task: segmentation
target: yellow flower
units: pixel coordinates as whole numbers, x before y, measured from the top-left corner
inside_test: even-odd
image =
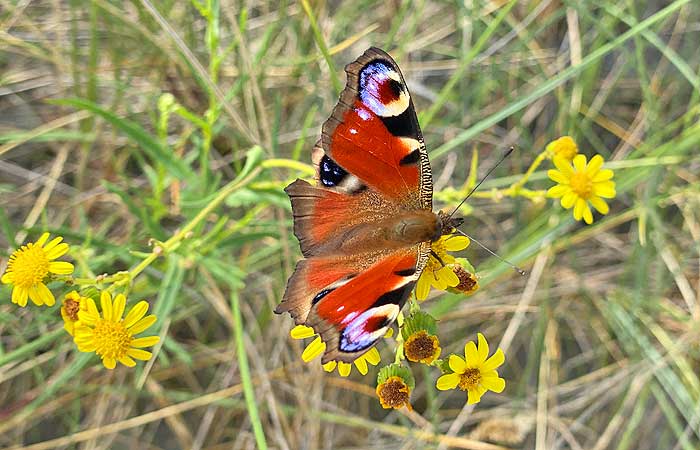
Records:
[[[503,364],[505,357],[500,348],[488,359],[489,347],[487,342],[482,334],[478,332],[478,349],[473,341],[466,342],[465,351],[465,359],[453,354],[449,358],[449,366],[453,373],[444,374],[438,378],[436,385],[439,390],[446,390],[458,387],[468,395],[468,404],[474,404],[479,402],[483,394],[489,390],[499,393],[505,389],[505,380],[499,377],[496,369]]]
[[[405,342],[403,348],[404,354],[409,361],[414,362],[418,362],[429,365],[433,363],[441,354],[441,349],[438,337],[429,333],[425,330],[421,330],[412,334],[411,334]]]
[[[563,136],[551,142],[546,146],[545,150],[550,157],[559,157],[570,161],[578,154],[578,147],[572,137],[568,136]]]
[[[55,297],[44,283],[49,273],[64,275],[71,274],[75,268],[71,263],[60,261],[52,261],[67,253],[69,249],[68,244],[60,242],[64,239],[59,236],[47,243],[50,234],[47,232],[42,234],[37,242],[24,245],[10,256],[7,270],[0,280],[4,284],[13,284],[13,288],[11,298],[12,302],[22,307],[26,306],[28,298],[38,306],[44,305],[51,306],[55,305]]]
[[[87,298],[82,296],[76,291],[72,291],[65,295],[62,306],[60,310],[61,315],[64,321],[64,329],[72,336],[74,336],[75,327],[78,320],[78,315],[80,311],[87,311]]]
[[[398,376],[391,376],[385,381],[379,384],[376,389],[376,392],[381,405],[384,409],[394,408],[392,409],[399,409],[405,406],[410,410],[412,410],[412,406],[410,404],[410,388],[402,378]]]
[[[573,164],[561,158],[554,158],[554,164],[558,170],[548,170],[548,177],[558,184],[547,191],[548,196],[554,198],[561,198],[561,206],[567,209],[573,208],[573,215],[576,220],[584,219],[587,224],[593,223],[593,218],[589,203],[602,215],[609,213],[609,208],[603,198],[615,198],[615,183],[611,180],[615,174],[609,169],[601,169],[604,161],[601,155],[595,155],[587,165],[585,155],[577,155],[573,160]]]
[[[469,271],[459,264],[456,264],[451,267],[453,271],[459,280],[459,284],[449,289],[451,292],[460,293],[467,295],[471,295],[479,289],[478,280],[477,276]]]
[[[141,301],[131,308],[122,320],[125,307],[126,299],[123,294],[116,295],[113,303],[111,296],[107,291],[102,291],[100,299],[102,315],[101,317],[94,300],[90,298],[86,299],[87,309],[78,313],[79,323],[75,328],[75,336],[74,341],[81,352],[94,352],[101,357],[104,366],[109,369],[115,369],[117,361],[129,367],[135,366],[135,359],[146,361],[152,356],[151,352],[141,349],[159,343],[159,336],[153,336],[134,338],[135,335],[144,331],[156,322],[156,315],[145,315],[150,305],[145,301]]]
[[[444,235],[438,240],[432,243],[431,250],[435,255],[431,254],[425,267],[417,282],[416,289],[416,298],[421,301],[426,299],[432,286],[440,290],[444,290],[450,287],[458,286],[459,282],[458,278],[447,264],[452,264],[456,261],[453,256],[446,253],[463,250],[471,243],[468,237],[457,235]]]
[[[316,334],[313,328],[303,325],[297,325],[290,332],[291,337],[295,339],[303,339],[317,336],[311,343],[307,345],[301,356],[304,362],[310,362],[323,354],[326,349],[326,344],[322,341],[321,337]],[[380,362],[381,358],[377,349],[373,347],[368,351],[353,362],[355,366],[362,375],[368,374],[368,367],[367,362],[375,366]],[[339,375],[346,377],[351,374],[352,364],[341,361],[331,361],[323,365],[323,369],[327,372],[333,372],[337,367]]]

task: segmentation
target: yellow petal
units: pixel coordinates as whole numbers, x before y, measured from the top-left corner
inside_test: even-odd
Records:
[[[130,345],[135,348],[139,348],[150,347],[156,345],[160,340],[160,336],[146,336],[148,337],[143,337],[132,340]]]
[[[428,270],[425,270],[418,279],[415,290],[415,293],[417,300],[421,301],[427,298],[431,287],[431,283]]]
[[[466,363],[460,356],[452,354],[449,358],[449,366],[452,371],[458,374],[464,373],[466,367]]]
[[[308,362],[316,358],[322,354],[326,350],[326,345],[319,336],[315,339],[307,346],[303,352],[301,357],[304,362]]]
[[[614,198],[616,194],[615,189],[615,183],[611,181],[606,181],[602,182],[593,184],[593,190],[595,195],[605,198]]]
[[[46,242],[47,242],[50,235],[48,232],[44,232],[40,237],[35,243],[36,246],[43,247]]]
[[[28,294],[28,290],[25,288],[15,286],[12,291],[12,302],[16,304],[21,307],[25,307],[27,304]]]
[[[119,322],[122,318],[125,309],[126,297],[122,294],[118,294],[114,300],[112,313],[113,315],[112,320],[115,322]]]
[[[138,321],[145,315],[148,310],[149,306],[147,302],[142,300],[132,307],[125,317],[123,324],[127,329]]]
[[[604,215],[609,213],[609,208],[606,202],[601,198],[596,196],[592,196],[589,200],[589,201],[594,208],[600,213]]]
[[[467,392],[468,398],[467,404],[472,405],[480,402],[480,399],[482,395],[476,390],[470,390]]]
[[[12,273],[10,272],[5,272],[7,273],[3,274],[2,278],[0,278],[0,282],[3,284],[8,284],[12,283],[12,278],[13,280]]]
[[[303,325],[296,325],[290,332],[290,336],[294,339],[303,339],[311,337],[316,334],[312,327],[307,326]]]
[[[137,364],[136,363],[131,357],[125,355],[125,356],[118,358],[118,361],[124,365],[128,367],[133,367]]]
[[[44,304],[50,307],[55,304],[55,298],[52,292],[48,288],[45,284],[40,283],[36,286],[36,290],[41,299]]]
[[[127,355],[131,357],[136,359],[145,361],[151,358],[152,354],[151,352],[139,349],[134,348],[130,348],[127,352]]]
[[[460,282],[459,278],[457,276],[451,268],[446,265],[436,272],[436,282],[440,282],[440,287],[436,286],[437,289],[445,290],[448,286],[451,287],[457,286]]]
[[[37,289],[37,286],[33,286],[27,289],[27,290],[29,298],[35,305],[40,306],[44,305],[44,300]]]
[[[335,361],[329,361],[329,362],[322,365],[323,369],[327,372],[333,372],[335,369],[337,365],[337,362]]]
[[[505,388],[505,379],[498,377],[493,378],[482,378],[482,385],[487,389],[497,393],[502,393]]]
[[[343,377],[348,377],[351,372],[351,368],[353,367],[349,364],[342,361],[338,362],[338,370],[339,374]]]
[[[574,167],[577,172],[581,172],[585,171],[586,167],[586,159],[585,155],[579,154],[573,158],[573,163]]]
[[[73,264],[67,262],[61,261],[53,261],[49,263],[49,272],[56,274],[63,275],[67,275],[73,273],[74,269]]]
[[[380,354],[376,348],[377,347],[372,347],[364,356],[367,362],[375,366],[379,364],[381,360]]]
[[[555,166],[562,174],[565,178],[570,179],[573,173],[573,169],[569,161],[565,158],[555,156],[553,159],[553,162]]]
[[[102,291],[100,298],[101,309],[104,320],[111,321],[113,316],[112,315],[113,308],[112,307],[112,301],[110,293],[107,291]]]
[[[489,352],[489,347],[487,342],[482,333],[478,333],[478,344],[477,348],[478,356],[478,364],[483,363],[487,359]]]
[[[52,240],[47,244],[46,245],[40,244],[37,241],[37,245],[42,246],[45,252],[48,252],[54,248],[60,243],[63,241],[63,237],[59,236],[58,236]]]
[[[614,173],[612,170],[608,169],[604,169],[600,171],[594,176],[593,175],[592,182],[595,183],[609,180],[614,177]]]
[[[116,366],[116,359],[112,358],[103,358],[103,360],[102,361],[104,366],[108,369],[114,369]]]
[[[582,219],[583,215],[583,211],[586,204],[584,200],[582,198],[578,198],[574,206],[573,215],[575,219],[580,221]]]
[[[481,367],[481,372],[488,372],[496,369],[502,365],[505,360],[505,356],[502,350],[499,348],[491,357],[487,359]]]
[[[437,379],[436,385],[437,389],[442,390],[448,390],[456,388],[459,383],[460,379],[459,375],[455,373],[445,374],[441,376]]]
[[[366,375],[368,372],[368,368],[367,363],[363,356],[354,361],[354,363],[358,370],[362,375]]]
[[[593,221],[592,213],[590,208],[587,203],[584,203],[583,214],[583,218],[586,223],[590,225]]]
[[[576,194],[571,191],[569,191],[562,197],[561,202],[561,206],[566,209],[569,209],[573,207],[577,199],[578,198]]]
[[[84,352],[94,352],[97,348],[95,343],[91,341],[86,341],[88,342],[81,343],[75,342],[77,347],[79,351]]]
[[[148,315],[139,321],[131,327],[128,328],[128,331],[133,335],[139,334],[148,328],[155,323],[157,319],[155,315]]]
[[[592,157],[587,166],[585,171],[588,175],[592,177],[602,168],[604,161],[601,155],[597,154]]]
[[[557,170],[551,169],[547,172],[548,177],[553,181],[554,181],[559,184],[568,185],[570,181],[569,178],[565,177],[564,174]]]
[[[46,255],[49,260],[53,260],[58,258],[64,255],[68,252],[69,248],[69,245],[65,243],[60,244],[48,251],[46,251]]]
[[[468,341],[465,346],[465,351],[466,363],[471,366],[478,363],[478,353],[476,345],[473,341]]]
[[[547,196],[550,198],[558,198],[563,196],[568,192],[570,192],[571,188],[567,185],[556,185],[550,188],[549,188],[547,192]]]
[[[466,248],[470,245],[470,240],[468,237],[459,235],[452,235],[445,240],[444,244],[446,251],[458,251],[462,250]]]

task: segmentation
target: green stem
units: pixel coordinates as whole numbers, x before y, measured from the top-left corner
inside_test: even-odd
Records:
[[[241,380],[243,387],[244,395],[258,450],[267,450],[267,445],[255,399],[255,394],[249,368],[245,347],[243,332],[243,323],[241,315],[239,299],[237,290],[233,290],[231,296],[231,303],[233,314],[233,320],[234,336]]]

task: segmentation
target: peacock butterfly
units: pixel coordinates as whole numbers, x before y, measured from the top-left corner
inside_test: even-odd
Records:
[[[382,50],[372,47],[346,67],[347,83],[331,116],[323,125],[321,139],[312,150],[312,159],[316,172],[316,185],[298,179],[284,189],[291,199],[295,233],[304,256],[289,279],[283,299],[275,313],[289,312],[296,323],[312,327],[327,344],[322,363],[333,360],[351,362],[374,346],[396,319],[428,260],[432,243],[453,230],[462,220],[432,212],[432,172],[413,103],[403,77],[395,61]]]

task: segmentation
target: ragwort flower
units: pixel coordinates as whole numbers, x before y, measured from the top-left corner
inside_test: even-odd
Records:
[[[465,236],[452,234],[443,236],[431,244],[431,250],[437,257],[431,254],[425,267],[417,282],[416,289],[416,298],[419,300],[425,300],[429,293],[431,286],[441,290],[445,290],[449,287],[453,287],[459,285],[459,280],[453,271],[449,264],[454,264],[455,258],[446,252],[451,252],[463,250],[469,246],[470,240]]]
[[[88,298],[82,296],[76,291],[72,291],[65,295],[60,311],[62,317],[64,321],[64,329],[72,336],[74,336],[75,327],[78,322],[78,315],[80,311],[87,311]]]
[[[425,364],[430,365],[439,358],[441,351],[440,343],[437,334],[436,320],[427,313],[420,311],[414,311],[405,319],[401,329],[401,334],[404,341],[403,347],[403,351],[405,358],[412,362],[419,362]]]
[[[44,305],[51,306],[55,305],[55,297],[44,283],[49,273],[63,275],[71,274],[74,269],[73,264],[62,261],[52,261],[67,253],[69,249],[68,244],[60,242],[64,239],[59,236],[47,243],[50,235],[46,232],[34,243],[28,243],[11,254],[6,271],[0,280],[4,284],[13,284],[11,302],[25,308],[28,298],[38,306]]]
[[[75,328],[75,336],[74,341],[81,352],[94,352],[101,357],[104,366],[109,369],[115,369],[117,361],[129,367],[135,366],[135,359],[146,361],[151,358],[152,353],[141,348],[150,347],[159,342],[159,336],[150,336],[137,338],[133,336],[144,331],[156,322],[156,315],[145,315],[150,305],[145,301],[141,301],[132,307],[122,320],[127,298],[122,294],[117,295],[113,301],[109,292],[103,291],[100,298],[102,316],[98,310],[94,300],[87,297],[87,310],[78,312],[79,322]]]
[[[407,367],[395,363],[383,368],[378,372],[376,393],[379,399],[381,406],[385,409],[393,408],[394,409],[399,409],[405,406],[412,411],[410,400],[411,390],[415,389],[415,381],[411,372]]]
[[[316,334],[313,328],[303,325],[297,325],[290,331],[290,336],[295,339],[303,339],[315,336],[315,339],[307,345],[301,356],[304,362],[310,362],[323,354],[326,349],[326,344],[322,341],[321,337]],[[375,366],[380,362],[381,358],[377,349],[373,347],[354,361],[353,363],[359,372],[365,376],[368,372],[368,363]],[[333,372],[337,367],[339,375],[346,377],[351,374],[352,364],[341,361],[329,361],[322,366],[326,372]]]
[[[468,404],[474,404],[479,402],[483,394],[489,390],[499,393],[505,389],[505,380],[499,377],[496,369],[503,364],[505,359],[503,351],[499,349],[489,358],[489,346],[483,335],[478,332],[478,349],[473,341],[466,342],[465,351],[465,359],[453,354],[449,359],[449,367],[452,372],[443,375],[438,378],[436,385],[439,390],[447,390],[459,387],[462,391],[466,391],[468,396]]]
[[[570,161],[577,155],[578,151],[577,145],[571,136],[563,136],[551,142],[546,146],[545,150],[550,157],[558,157]]]
[[[615,174],[609,169],[601,169],[604,161],[601,155],[595,155],[587,164],[585,155],[576,155],[573,159],[573,165],[567,160],[555,157],[553,161],[557,170],[552,169],[548,171],[548,177],[558,184],[547,191],[547,196],[555,198],[561,198],[561,205],[566,209],[573,208],[573,216],[578,222],[582,219],[588,224],[593,223],[593,218],[589,203],[600,213],[604,215],[609,212],[609,207],[603,198],[615,198],[615,183],[611,180]]]
[[[467,295],[471,295],[479,289],[478,279],[476,275],[470,272],[465,268],[459,264],[455,264],[452,268],[453,271],[459,280],[459,284],[447,290],[452,292],[461,293]]]

